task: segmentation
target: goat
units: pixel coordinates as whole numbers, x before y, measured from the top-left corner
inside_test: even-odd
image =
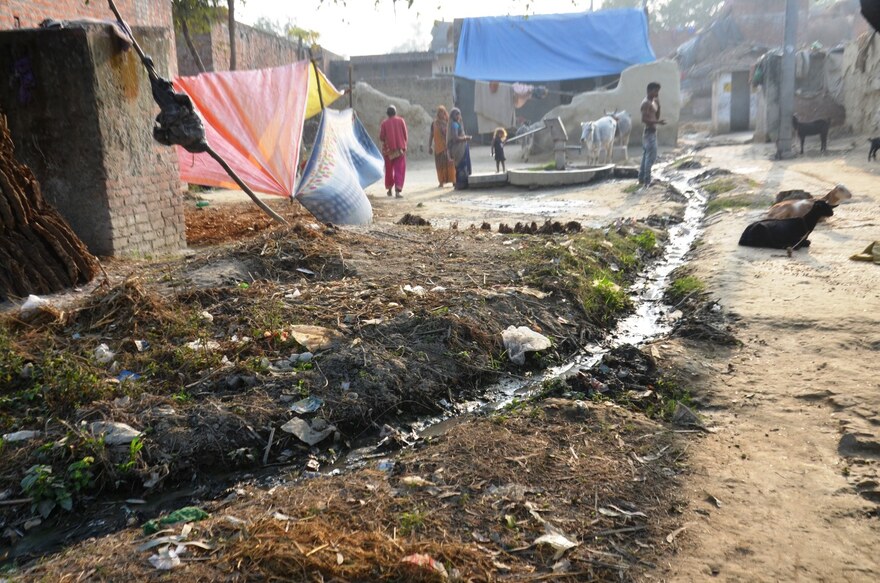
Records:
[[[604,158],[603,163],[607,164],[611,161],[613,150],[614,137],[617,127],[617,123],[613,117],[609,116],[604,116],[598,120],[582,123],[582,128],[581,141],[587,152],[587,160],[588,164],[598,164],[599,150],[604,151]]]
[[[807,199],[784,200],[771,206],[767,213],[768,219],[785,219],[802,217],[806,215],[814,205],[817,200],[811,197]],[[842,184],[838,184],[823,197],[819,200],[826,202],[832,207],[836,207],[841,201],[852,199],[852,193]]]
[[[821,119],[809,122],[800,122],[796,115],[792,115],[792,121],[793,129],[797,134],[800,140],[800,153],[804,154],[804,143],[806,137],[819,134],[821,143],[820,151],[825,153],[826,149],[828,131],[830,126],[830,121],[826,119]]]
[[[628,160],[628,146],[632,129],[632,117],[625,111],[618,111],[615,109],[614,113],[608,114],[606,111],[605,115],[610,115],[617,123],[617,128],[616,137],[620,137],[620,144],[618,144],[624,148],[624,156],[625,160]]]
[[[876,154],[879,149],[880,151],[880,138],[870,138],[867,140],[871,143],[868,158],[869,163],[872,159],[876,161]]]
[[[747,226],[743,232],[739,241],[739,245],[744,246],[780,249],[797,249],[811,245],[808,237],[814,229],[819,219],[823,217],[829,217],[834,214],[831,205],[822,200],[816,200],[807,214],[803,217],[784,219],[767,219],[755,222]]]

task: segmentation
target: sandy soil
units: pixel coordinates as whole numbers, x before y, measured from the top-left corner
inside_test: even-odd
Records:
[[[442,188],[438,186],[433,160],[408,160],[407,175],[403,199],[387,197],[381,181],[367,188],[374,210],[375,222],[395,221],[406,213],[418,214],[438,227],[447,227],[457,222],[460,228],[486,221],[496,227],[499,222],[512,224],[518,221],[538,221],[549,218],[562,221],[579,220],[587,227],[601,227],[617,217],[643,217],[663,212],[662,200],[621,191],[635,180],[607,180],[579,186],[534,190],[511,186],[499,188],[456,191],[448,184]],[[485,174],[496,172],[487,146],[475,148],[472,152],[474,173]],[[209,191],[201,196],[215,204],[236,201],[248,201],[241,191]],[[519,160],[519,148],[511,147],[508,153],[508,169],[522,169],[543,166],[548,160],[532,158],[528,163]],[[637,164],[638,149],[630,147],[630,164]],[[580,158],[575,158],[575,163],[584,163]],[[265,197],[276,201],[278,197]]]
[[[773,146],[753,145],[704,149],[712,164],[745,174],[760,184],[766,195],[797,187],[821,195],[839,181],[854,192],[854,200],[837,208],[835,216],[812,234],[812,247],[789,258],[784,252],[742,248],[736,244],[743,227],[763,214],[757,210],[726,211],[707,218],[708,226],[691,265],[732,320],[743,347],[731,350],[678,342],[667,343],[664,356],[688,370],[706,417],[719,430],[690,449],[693,476],[684,483],[690,503],[683,519],[688,526],[684,550],[671,561],[663,579],[678,581],[707,581],[712,575],[723,581],[876,581],[880,575],[880,528],[878,524],[880,437],[880,365],[875,353],[880,345],[879,267],[873,264],[850,261],[848,257],[880,237],[875,186],[880,166],[866,163],[867,144],[853,138],[832,144],[827,156],[808,149],[806,156],[783,162],[772,162]]]

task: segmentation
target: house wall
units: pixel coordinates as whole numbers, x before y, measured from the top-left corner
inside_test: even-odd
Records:
[[[865,33],[862,37],[846,46],[843,59],[844,81],[844,101],[846,113],[846,125],[854,132],[875,135],[880,129],[880,40],[873,33]]]
[[[106,2],[99,0],[94,0],[87,4],[82,0],[3,0],[0,4],[0,29],[27,28],[36,28],[43,19],[49,18],[59,20],[73,19],[85,17],[99,19],[115,19]],[[171,2],[163,0],[115,0],[116,5],[125,20],[132,26],[151,26],[172,28]]]
[[[677,64],[670,60],[661,60],[647,64],[631,66],[622,72],[619,84],[615,89],[582,93],[574,97],[570,104],[557,107],[547,113],[543,118],[556,117],[561,118],[569,137],[569,142],[573,144],[577,141],[581,133],[580,123],[601,118],[605,111],[624,110],[631,114],[633,121],[633,128],[629,144],[640,144],[644,127],[640,120],[640,105],[646,94],[646,87],[649,82],[655,81],[661,84],[660,100],[661,104],[661,116],[668,123],[658,128],[658,142],[665,146],[675,146],[678,138],[680,111],[680,74]],[[549,151],[553,146],[547,131],[536,134],[533,148],[537,151]]]
[[[383,58],[370,57],[366,58],[352,57],[351,61],[354,82],[363,81],[372,84],[378,81],[392,79],[430,78],[432,75],[433,59],[419,59],[415,60],[403,59],[398,55],[388,55]]]
[[[732,78],[732,72],[718,72],[714,78],[712,92],[712,129],[714,134],[729,133],[731,124]],[[750,86],[749,129],[754,130],[756,121],[758,104],[758,92],[756,88]]]
[[[91,252],[98,255],[166,254],[185,246],[185,229],[177,159],[174,149],[157,144],[152,137],[153,120],[157,112],[145,70],[133,50],[124,51],[107,25],[91,25],[86,28],[45,30],[31,29],[0,32],[0,70],[23,72],[11,83],[0,83],[0,107],[7,115],[18,158],[33,171],[48,202],[57,208]],[[134,32],[144,49],[152,55],[159,72],[166,75],[172,43],[170,28],[134,28]]]
[[[444,105],[447,109],[451,109],[453,105],[452,84],[452,77],[440,78],[382,80],[375,80],[369,83],[376,91],[409,101],[413,104],[421,106],[426,112],[433,116],[438,105]]]
[[[236,27],[237,40],[236,44],[237,70],[248,70],[282,66],[290,64],[307,57],[307,47],[303,47],[298,43],[276,35],[237,22]],[[226,22],[216,22],[208,33],[191,35],[195,47],[207,71],[225,71],[229,69],[229,60],[230,56],[228,26]],[[178,33],[176,41],[179,73],[183,76],[195,75],[199,72],[182,35]]]

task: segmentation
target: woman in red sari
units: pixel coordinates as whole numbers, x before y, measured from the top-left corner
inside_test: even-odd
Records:
[[[429,152],[434,154],[439,187],[443,187],[447,183],[454,183],[455,175],[455,169],[453,161],[449,158],[447,150],[447,129],[449,120],[449,116],[445,107],[441,105],[437,109],[435,120],[431,123],[429,138]]]

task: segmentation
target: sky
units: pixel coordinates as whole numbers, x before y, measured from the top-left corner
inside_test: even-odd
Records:
[[[328,50],[344,56],[372,55],[405,50],[427,50],[431,39],[430,32],[434,21],[466,17],[583,12],[590,10],[591,0],[414,0],[412,8],[406,8],[406,0],[380,0],[377,7],[374,0],[347,0],[345,7],[330,0],[299,0],[283,2],[278,0],[246,0],[236,3],[236,19],[247,24],[252,24],[261,17],[283,24],[291,22],[300,27],[318,31],[320,35],[319,43]],[[595,10],[601,7],[601,0],[593,0]]]

